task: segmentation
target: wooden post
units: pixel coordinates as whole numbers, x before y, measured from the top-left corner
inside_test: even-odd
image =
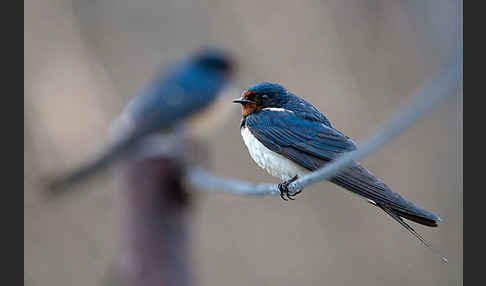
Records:
[[[170,142],[174,148],[170,147],[168,142],[160,141],[156,146],[168,149],[163,152],[168,156],[154,155],[125,159],[118,168],[121,185],[121,193],[122,197],[121,214],[120,268],[119,279],[122,285],[144,286],[153,285],[176,285],[180,286],[189,285],[190,279],[186,217],[188,209],[188,196],[181,181],[182,167],[182,146],[185,141],[177,136]],[[144,145],[141,150],[151,149]],[[170,156],[166,152],[172,150]]]

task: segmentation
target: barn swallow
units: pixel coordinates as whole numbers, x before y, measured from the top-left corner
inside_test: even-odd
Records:
[[[356,149],[354,142],[331,125],[330,121],[311,104],[288,91],[282,85],[265,82],[252,86],[243,92],[241,97],[232,101],[241,104],[242,116],[240,131],[250,155],[257,164],[271,175],[279,178],[284,181],[278,185],[282,199],[287,200],[299,193],[289,194],[287,186],[301,176],[322,167],[342,154]],[[380,208],[409,231],[425,245],[433,250],[429,243],[425,240],[401,218],[404,218],[429,227],[436,227],[440,218],[402,198],[357,162],[353,162],[350,166],[344,169],[328,181],[364,198],[371,204]]]
[[[96,158],[84,166],[52,180],[47,187],[51,192],[56,193],[77,182],[81,181],[107,166],[133,147],[143,138],[154,133],[166,131],[183,119],[191,114],[204,108],[216,97],[229,81],[234,69],[234,63],[228,54],[219,49],[209,48],[197,52],[175,63],[157,76],[148,84],[127,104],[119,118],[123,118],[125,122],[129,122],[130,130],[125,130],[123,135],[118,137],[107,149]]]

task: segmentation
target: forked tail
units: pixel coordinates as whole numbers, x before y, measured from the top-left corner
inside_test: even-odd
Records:
[[[426,240],[418,233],[408,224],[403,220],[398,212],[389,207],[387,207],[381,204],[374,204],[383,210],[389,215],[396,221],[406,229],[421,242],[436,255],[440,257],[444,263],[448,263],[448,259],[444,256],[439,253],[439,251],[432,246],[431,243]],[[407,219],[409,219],[413,221],[415,221],[414,219],[410,219],[408,216]]]

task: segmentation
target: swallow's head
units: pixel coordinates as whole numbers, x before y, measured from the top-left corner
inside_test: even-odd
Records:
[[[260,110],[264,108],[280,108],[287,102],[288,98],[288,94],[285,88],[278,84],[265,82],[253,86],[244,91],[243,92],[240,98],[232,100],[235,103],[240,103],[242,108],[242,115],[246,116],[256,111]]]
[[[231,76],[235,69],[235,63],[232,58],[228,53],[218,49],[213,48],[209,48],[200,51],[193,56],[193,61],[197,67],[202,69],[207,72],[214,73],[225,76]]]

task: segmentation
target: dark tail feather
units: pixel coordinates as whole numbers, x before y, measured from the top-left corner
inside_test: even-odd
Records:
[[[97,173],[101,170],[120,157],[120,155],[132,146],[137,140],[137,136],[129,136],[112,145],[109,149],[100,155],[99,157],[83,166],[68,173],[55,178],[47,179],[47,190],[50,196],[55,196],[67,191],[69,187],[86,179]]]
[[[417,223],[431,227],[436,227],[441,218],[417,206],[401,197],[399,194],[393,192],[387,185],[383,183],[358,163],[354,163],[351,167],[345,169],[330,181],[373,202],[376,204],[385,205],[396,213],[400,217],[408,219]]]
[[[437,221],[435,220],[430,219],[422,217],[422,216],[413,215],[399,210],[395,210],[395,211],[399,216],[423,225],[431,227],[437,227]]]
[[[401,213],[392,209],[381,204],[375,204],[383,210],[389,215],[396,221],[406,229],[421,242],[436,255],[440,257],[444,263],[448,263],[448,259],[440,254],[439,251],[432,246],[431,243],[426,240],[419,234],[408,224],[400,217],[403,213]],[[423,223],[424,218],[416,217],[411,216],[405,213],[404,217],[413,221],[427,225],[427,224]]]

